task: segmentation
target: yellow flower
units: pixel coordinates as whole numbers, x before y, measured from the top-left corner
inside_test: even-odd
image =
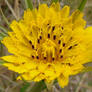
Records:
[[[68,84],[69,76],[74,75],[82,71],[84,67],[84,64],[90,62],[92,59],[92,27],[88,27],[88,28],[85,27],[86,23],[84,19],[83,20],[83,15],[80,11],[76,10],[70,17],[69,13],[70,7],[66,5],[62,10],[59,3],[55,4],[54,3],[49,7],[45,4],[41,4],[38,9],[31,10],[29,9],[24,12],[24,15],[22,19],[18,21],[13,21],[10,25],[11,30],[12,28],[12,32],[8,32],[9,36],[4,38],[2,42],[8,49],[9,53],[12,55],[0,57],[6,61],[8,61],[3,65],[9,68],[11,70],[16,72],[20,74],[19,78],[17,79],[22,79],[23,78],[28,81],[33,81],[37,82],[41,80],[45,80],[46,82],[50,82],[56,79],[57,79],[61,87],[63,87],[67,85]]]

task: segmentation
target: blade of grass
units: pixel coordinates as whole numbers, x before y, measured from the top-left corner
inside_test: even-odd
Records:
[[[30,8],[32,11],[33,7],[32,0],[25,0],[26,9]]]
[[[8,1],[9,0],[5,0],[5,2],[9,8],[16,20],[18,20],[18,18],[13,9]]]
[[[84,8],[87,1],[88,0],[82,0],[82,1],[78,8],[80,11],[83,11]]]
[[[10,22],[9,24],[9,22],[5,16],[0,6],[0,11],[4,20],[9,27]]]
[[[5,33],[7,34],[8,31],[9,30],[4,27],[0,25],[0,29]]]

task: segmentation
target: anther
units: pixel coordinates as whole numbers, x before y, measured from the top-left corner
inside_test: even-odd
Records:
[[[63,43],[63,47],[65,47],[65,43]]]
[[[24,64],[25,64],[25,62],[21,63]]]
[[[43,58],[46,60],[46,57]]]
[[[79,44],[76,44],[73,46],[77,46]]]
[[[72,49],[72,47],[71,45],[68,49],[70,49],[68,50]]]
[[[65,28],[61,27],[63,31],[63,29]]]
[[[61,54],[62,50],[62,49],[60,49],[59,51]]]
[[[61,55],[60,58],[63,58],[63,55]]]
[[[61,42],[61,40],[59,40],[58,43],[59,45]]]
[[[52,29],[53,32],[55,30],[55,26],[53,26]]]
[[[37,42],[40,43],[40,40],[38,38]]]
[[[50,34],[48,34],[48,38],[50,38]]]
[[[40,59],[38,58],[40,57],[36,56],[37,59]]]
[[[32,57],[33,58],[34,58],[33,54]]]
[[[56,35],[54,35],[53,37],[54,41],[56,39]]]
[[[33,42],[29,41],[30,44],[33,44],[31,43]]]
[[[55,59],[56,58],[52,58],[53,62]]]
[[[42,39],[42,36],[40,36],[40,39]]]
[[[32,49],[34,49],[34,45],[32,45]]]

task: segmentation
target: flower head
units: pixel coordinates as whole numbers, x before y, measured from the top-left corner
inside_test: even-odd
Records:
[[[69,6],[65,6],[62,10],[59,3],[55,4],[54,4],[54,3],[49,7],[45,4],[39,5],[38,9],[31,10],[29,9],[24,12],[24,15],[22,19],[18,21],[18,22],[14,20],[10,25],[10,27],[12,30],[12,32],[8,32],[9,36],[4,38],[2,42],[8,49],[8,50],[11,54],[11,55],[1,57],[7,62],[3,64],[11,70],[16,72],[20,74],[19,78],[17,79],[22,79],[23,78],[28,81],[32,80],[38,82],[36,81],[44,80],[48,82],[50,82],[56,79],[58,80],[59,84],[63,87],[67,85],[69,76],[74,75],[80,72],[84,68],[84,64],[90,62],[92,59],[91,54],[92,56],[92,27],[88,27],[88,28],[85,27],[86,23],[84,19],[83,20],[83,15],[80,11],[76,10],[70,17],[69,12]]]

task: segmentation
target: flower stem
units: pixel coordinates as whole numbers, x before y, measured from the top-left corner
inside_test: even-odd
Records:
[[[82,1],[78,8],[80,11],[83,11],[84,8],[87,1],[88,0],[82,0]]]

